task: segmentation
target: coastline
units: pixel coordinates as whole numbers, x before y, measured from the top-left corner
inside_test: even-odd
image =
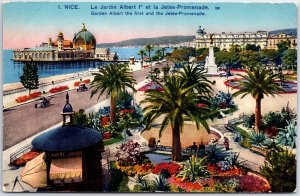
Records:
[[[39,78],[40,85],[41,84],[45,84],[50,83],[53,81],[55,82],[63,80],[70,80],[78,78],[80,79],[80,77],[85,77],[88,73],[89,75],[89,71],[80,71],[82,72],[77,72],[68,74],[64,74],[52,76],[47,77],[43,78]],[[23,86],[21,82],[15,82],[17,83],[13,83],[3,84],[3,92],[23,88]]]

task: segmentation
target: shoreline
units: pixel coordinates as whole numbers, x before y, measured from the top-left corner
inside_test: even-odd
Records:
[[[91,73],[87,70],[88,71],[83,71],[66,74],[61,74],[47,77],[41,78],[39,78],[39,81],[40,85],[43,84],[50,83],[53,81],[55,82],[63,80],[69,80],[78,78],[82,77],[86,77],[86,76]],[[3,92],[8,91],[14,90],[17,89],[24,88],[21,82],[14,82],[16,83],[11,83],[3,84]],[[81,74],[85,74],[86,75],[81,75]]]

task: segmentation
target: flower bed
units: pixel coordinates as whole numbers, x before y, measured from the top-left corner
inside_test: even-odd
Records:
[[[107,117],[103,116],[100,118],[100,122],[102,126],[105,126],[110,124],[110,117],[109,116]]]
[[[55,93],[67,90],[68,88],[68,86],[58,86],[60,87],[56,87],[49,90],[50,93]]]
[[[74,86],[77,87],[79,86],[81,82],[80,81],[76,81],[75,83],[74,81]]]
[[[105,132],[104,131],[103,136],[104,141],[106,139],[110,139],[112,137],[112,133],[110,132]]]
[[[156,165],[155,166],[153,170],[154,175],[155,174],[159,174],[163,171],[161,170],[166,170],[168,171],[170,175],[174,175],[178,174],[178,173],[180,169],[180,165],[174,162],[170,163],[168,163],[162,162],[164,163],[160,163]]]
[[[249,174],[249,173],[245,175],[240,177],[240,187],[243,192],[267,192],[270,190],[270,186],[267,182],[266,180],[261,177],[251,174]]]
[[[33,151],[33,150],[23,155],[11,163],[13,165],[17,167],[20,167],[26,165],[27,162],[35,158],[40,154],[41,154],[41,152]]]
[[[183,181],[182,178],[176,178],[175,176],[171,176],[168,180],[170,184],[179,188],[182,189],[187,192],[198,191],[202,189],[204,187],[201,185],[197,182],[195,182]]]
[[[33,93],[32,93],[29,95],[20,96],[15,99],[16,102],[19,103],[25,102],[31,99],[36,98],[41,96],[43,94],[40,92],[35,92]]]
[[[85,79],[87,80],[84,80],[81,82],[87,84],[91,82],[90,79]]]
[[[117,161],[115,164],[116,168],[120,170],[120,171],[126,175],[131,176],[135,176],[136,174],[141,175],[146,175],[152,172],[153,166],[151,163],[141,164],[136,165],[132,166],[132,165],[125,166],[119,165],[121,164]]]

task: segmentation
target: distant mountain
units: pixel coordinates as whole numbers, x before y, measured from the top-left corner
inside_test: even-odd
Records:
[[[110,43],[105,43],[97,44],[97,47],[116,47],[135,46],[143,46],[148,44],[155,45],[173,44],[177,44],[179,43],[193,41],[195,38],[195,36],[161,36],[163,37],[145,38],[140,38],[125,40],[120,42]]]
[[[283,29],[279,30],[269,31],[268,34],[271,35],[283,33],[290,35],[297,35],[297,28],[292,28],[288,29]]]

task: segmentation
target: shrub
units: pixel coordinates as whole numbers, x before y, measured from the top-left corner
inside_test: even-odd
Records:
[[[170,188],[169,184],[167,180],[164,176],[160,174],[154,181],[154,185],[156,189],[156,190],[161,191],[169,191],[170,189]]]
[[[252,128],[253,124],[254,126],[255,120],[255,114],[251,114],[250,116],[245,116],[243,123],[244,126],[248,128]]]
[[[84,109],[80,109],[79,111],[75,113],[73,118],[75,126],[76,125],[87,126],[88,124],[88,117],[85,112]]]
[[[142,163],[142,160],[144,157],[142,153],[140,153],[140,147],[141,145],[136,142],[135,143],[132,141],[127,141],[129,142],[120,145],[119,148],[119,149],[116,154],[117,160],[120,166],[129,166],[127,165],[133,166]]]
[[[201,177],[206,177],[210,174],[209,173],[207,169],[207,166],[205,166],[205,162],[207,157],[201,158],[203,159],[199,159],[193,155],[191,156],[189,160],[183,163],[183,170],[179,172],[180,173],[176,176],[182,178],[182,180],[186,180],[194,182],[196,180]]]
[[[281,150],[272,149],[271,151],[267,153],[265,164],[262,169],[261,172],[266,178],[269,182],[270,183],[272,192],[293,192],[296,188],[296,170],[297,166],[296,162],[295,155],[287,149]]]
[[[249,138],[250,143],[253,145],[262,146],[266,144],[267,144],[268,140],[269,140],[267,136],[263,133],[259,132],[261,133],[256,133],[255,131],[251,131],[249,134],[250,137]]]
[[[240,187],[241,191],[246,192],[265,192],[269,191],[270,187],[268,185],[266,181],[261,178],[257,176],[247,174],[241,177],[240,178]]]
[[[297,132],[297,124],[296,119],[294,119],[290,122],[288,122],[288,125],[283,129],[280,128],[280,131],[276,139],[277,139],[278,143],[283,145],[285,146],[289,146],[294,149],[295,147],[296,149]]]
[[[60,87],[56,87],[49,90],[50,93],[55,93],[67,90],[68,88],[68,86],[58,86]]]
[[[170,175],[178,174],[178,173],[180,169],[180,165],[178,165],[178,164],[174,162],[175,163],[168,163],[162,162],[164,163],[160,163],[156,165],[155,166],[152,172],[155,174],[160,174],[164,170],[168,171]]]

